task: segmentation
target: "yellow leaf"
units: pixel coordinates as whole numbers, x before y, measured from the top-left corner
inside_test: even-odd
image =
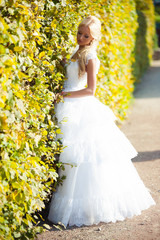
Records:
[[[42,45],[42,41],[37,40],[37,43],[40,45]]]
[[[24,92],[18,91],[13,93],[15,94],[15,96],[23,100],[24,100],[22,93]],[[18,102],[18,99],[17,100]],[[17,104],[18,104],[18,103],[17,102]]]
[[[0,103],[0,107],[4,107],[5,105],[6,98],[6,94],[5,94],[1,96]]]
[[[5,116],[1,117],[0,121],[1,119],[1,124],[3,129],[6,130],[8,129],[7,118],[8,117]]]
[[[6,50],[4,46],[2,45],[0,45],[0,54],[5,54]]]
[[[47,61],[43,61],[44,66],[45,65],[49,65],[50,63]]]
[[[10,59],[8,59],[3,63],[7,66],[12,66],[13,65],[13,61]]]
[[[49,67],[52,72],[54,70],[54,66],[52,65]]]
[[[51,22],[51,26],[52,28],[56,28],[56,21],[54,20]]]
[[[45,129],[42,133],[43,135],[47,135],[47,131]]]
[[[42,25],[37,22],[36,23],[36,28],[39,29]]]
[[[4,102],[3,103],[0,99],[0,107],[3,108],[4,108],[5,105]]]
[[[19,90],[19,85],[17,84],[12,84],[11,82],[11,87],[15,89],[15,90]]]
[[[57,129],[56,132],[57,134],[61,134],[61,129]]]
[[[40,60],[44,55],[45,57],[45,52],[44,51],[40,53],[39,56]]]
[[[19,52],[21,52],[23,48],[18,46],[16,46],[15,48],[14,46],[14,51]]]
[[[18,77],[21,79],[22,78],[28,78],[28,75],[24,74],[23,72],[19,71],[18,73]]]
[[[40,18],[38,15],[38,19],[45,19],[45,18],[41,16]]]
[[[4,31],[6,33],[8,31],[6,31],[9,27],[6,23],[4,19],[1,17],[0,18],[0,29]]]

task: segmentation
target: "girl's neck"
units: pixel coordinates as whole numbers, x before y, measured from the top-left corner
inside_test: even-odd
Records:
[[[79,49],[77,50],[81,50],[86,47],[84,46],[79,46]]]

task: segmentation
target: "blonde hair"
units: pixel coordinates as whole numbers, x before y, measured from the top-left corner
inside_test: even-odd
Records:
[[[82,20],[83,21],[79,24],[78,28],[82,26],[87,26],[89,28],[91,36],[93,37],[93,40],[91,40],[90,44],[86,46],[85,46],[81,49],[80,49],[73,55],[73,59],[75,55],[76,59],[78,59],[79,67],[79,77],[80,77],[85,73],[86,67],[86,57],[89,52],[93,50],[96,50],[99,39],[100,41],[101,29],[101,23],[99,19],[94,16],[89,16]]]

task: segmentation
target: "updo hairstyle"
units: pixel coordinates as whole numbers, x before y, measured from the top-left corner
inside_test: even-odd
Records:
[[[79,77],[80,77],[85,73],[86,67],[86,56],[87,56],[89,52],[96,51],[97,46],[100,39],[101,33],[101,23],[99,19],[97,17],[93,16],[89,16],[84,19],[83,19],[81,23],[79,24],[78,29],[82,26],[86,26],[89,28],[91,36],[93,37],[93,40],[91,40],[90,44],[86,46],[85,46],[81,49],[80,49],[74,54],[72,58],[77,59],[78,59],[79,67]]]

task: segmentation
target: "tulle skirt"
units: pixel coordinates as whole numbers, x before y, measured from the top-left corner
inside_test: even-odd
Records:
[[[140,214],[142,210],[146,209],[155,203],[139,176],[131,161],[137,154],[137,152],[125,136],[115,124],[115,116],[111,110],[100,102],[94,97],[85,97],[81,98],[65,98],[65,102],[57,104],[56,113],[63,134],[59,135],[63,143],[64,149],[60,156],[60,162],[64,162],[65,170],[59,172],[60,176],[65,175],[66,179],[64,180],[63,185],[58,187],[57,192],[53,194],[48,219],[54,223],[60,222],[67,226],[77,225],[77,226],[97,224],[100,222],[114,222]]]

